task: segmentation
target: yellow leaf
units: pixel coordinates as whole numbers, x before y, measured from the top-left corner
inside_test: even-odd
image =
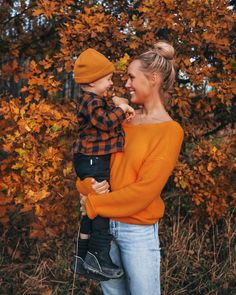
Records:
[[[44,189],[40,190],[42,191],[33,192],[35,191],[29,190],[27,194],[27,198],[32,202],[37,202],[47,197],[48,197],[48,196],[50,193]]]
[[[15,170],[21,169],[24,165],[24,163],[20,162],[17,163],[13,165],[12,166],[11,168]]]
[[[32,165],[29,166],[29,168],[28,166],[26,170],[29,172],[35,171],[33,170],[36,168]]]
[[[126,67],[130,58],[130,56],[126,53],[125,52],[124,56],[119,59],[116,63],[116,68],[119,70],[125,70]]]
[[[25,128],[27,131],[31,131],[31,128],[26,124],[25,123]]]
[[[181,188],[185,189],[187,187],[187,183],[183,180],[180,180],[179,183],[181,187]]]
[[[23,178],[26,174],[26,171],[22,169],[20,173],[20,174]]]
[[[28,154],[28,151],[21,148],[18,148],[14,150],[20,155],[18,156],[22,157]]]
[[[212,149],[212,151],[214,154],[217,150],[218,149],[214,146]]]

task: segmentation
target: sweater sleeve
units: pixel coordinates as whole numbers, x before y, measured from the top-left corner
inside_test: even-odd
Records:
[[[76,188],[78,192],[84,195],[88,195],[90,193],[97,193],[93,190],[92,185],[92,179],[91,177],[85,178],[82,182],[79,177],[77,177],[76,184]]]
[[[108,131],[111,129],[116,127],[123,122],[126,118],[125,112],[119,107],[114,106],[113,108],[107,109],[107,108],[103,102],[102,99],[94,98],[88,102],[87,108],[91,123],[93,125],[97,128],[103,131]]]
[[[168,158],[159,156],[154,150],[144,161],[139,171],[135,182],[111,193],[100,195],[91,193],[88,197],[85,205],[88,216],[92,219],[98,215],[111,218],[126,217],[136,214],[147,207],[154,199],[159,197],[161,192],[173,170],[179,154],[183,138],[180,137],[169,150],[170,155]]]

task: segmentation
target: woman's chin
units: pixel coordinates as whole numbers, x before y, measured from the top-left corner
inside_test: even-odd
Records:
[[[130,101],[132,102],[130,103],[139,104],[143,104],[135,97],[131,97]]]
[[[133,103],[138,103],[135,96],[132,95],[130,101]]]

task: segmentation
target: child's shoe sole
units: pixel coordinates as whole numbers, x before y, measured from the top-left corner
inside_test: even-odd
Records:
[[[80,257],[79,256],[75,256],[75,258],[72,262],[70,266],[70,270],[74,273],[78,275],[81,275],[86,277],[87,278],[99,281],[107,281],[109,278],[104,277],[103,275],[97,274],[93,272],[90,272],[84,268],[83,263],[84,265],[84,260]]]
[[[123,270],[119,268],[117,269],[113,269],[105,267],[101,267],[101,266],[96,256],[90,252],[88,251],[84,262],[83,265],[84,269],[92,273],[103,276],[104,278],[111,279],[116,279],[120,278],[124,275],[124,271]]]

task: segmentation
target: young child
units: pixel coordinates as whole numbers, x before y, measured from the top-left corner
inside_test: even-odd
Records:
[[[81,179],[92,177],[99,181],[107,180],[109,183],[110,173],[110,158],[112,153],[123,151],[124,141],[124,133],[120,124],[125,120],[130,119],[134,116],[134,109],[127,104],[123,102],[122,98],[114,98],[115,104],[112,99],[106,97],[107,90],[113,85],[112,78],[114,70],[114,65],[103,55],[94,49],[90,48],[81,53],[74,65],[74,78],[76,83],[80,84],[80,92],[78,100],[78,136],[73,148],[73,162],[76,173]],[[109,232],[109,219],[98,216],[94,220],[90,220],[87,216],[83,216],[81,221],[79,234],[76,245],[76,253],[71,265],[71,269],[74,273],[85,275],[90,278],[101,280],[113,279],[121,277],[124,273],[123,270],[113,263],[109,254],[111,241],[113,237]]]

